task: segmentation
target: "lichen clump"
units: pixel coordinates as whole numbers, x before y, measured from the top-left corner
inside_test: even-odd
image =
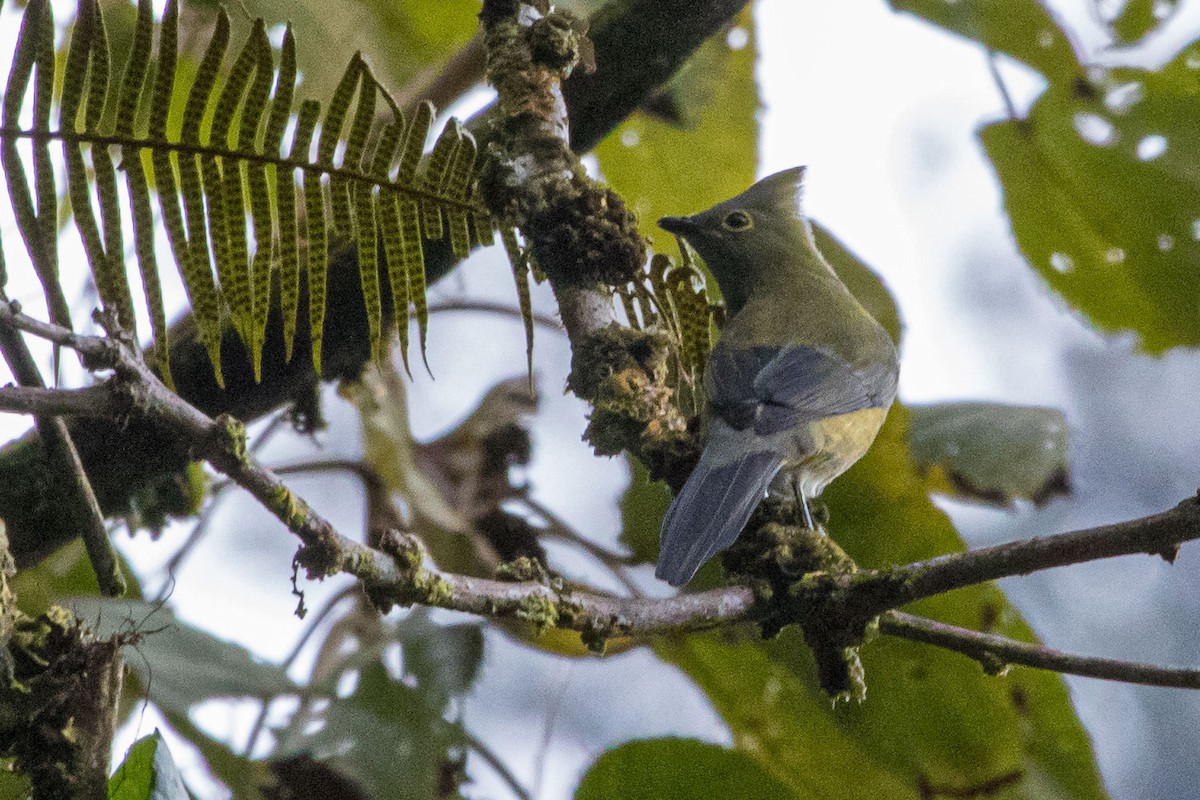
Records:
[[[600,455],[615,455],[625,450],[641,453],[655,478],[661,477],[672,483],[688,471],[698,455],[697,437],[675,405],[673,391],[666,383],[671,344],[665,333],[651,330],[634,330],[614,324],[592,335],[577,348],[568,388],[581,398],[591,402],[593,407],[585,437]]]
[[[551,279],[585,285],[598,283],[610,286],[622,286],[638,278],[647,255],[645,240],[638,231],[636,218],[616,191],[585,178],[578,178],[546,202],[530,209],[525,230],[533,245],[533,255],[538,265]]]

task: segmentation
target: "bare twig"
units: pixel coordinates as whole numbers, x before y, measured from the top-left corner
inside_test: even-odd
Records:
[[[46,389],[40,372],[17,325],[0,325],[0,349],[14,376],[23,387],[0,389],[0,409],[8,410],[6,399],[13,405],[26,404],[21,413],[35,413],[35,423],[50,459],[54,463],[66,485],[64,513],[72,520],[83,540],[101,592],[107,596],[120,596],[126,588],[98,501],[66,424],[57,414],[75,413],[88,407],[79,407],[80,394],[71,393],[67,404],[75,411],[47,410],[56,398],[66,400],[63,390]],[[10,311],[16,308],[0,289],[0,307]],[[85,392],[89,390],[71,390],[75,392]]]
[[[510,788],[518,800],[532,800],[533,796],[519,781],[503,761],[483,742],[464,728],[462,732],[470,749],[484,760]]]
[[[75,389],[51,389],[34,386],[0,387],[0,412],[19,414],[29,414],[38,417],[68,416],[119,417],[129,406],[128,400],[120,398],[106,383]]]
[[[998,62],[998,54],[992,50],[988,50],[986,54],[986,61],[990,75],[1004,104],[1008,118],[1015,122],[1023,122],[1017,112],[1016,107],[1000,72]]]
[[[1001,636],[973,631],[897,611],[884,613],[880,620],[880,631],[886,634],[939,647],[963,654],[980,662],[988,672],[997,673],[1010,664],[1102,679],[1154,686],[1200,689],[1200,669],[1171,668],[1106,658],[1076,655],[1047,647],[1018,641]]]
[[[430,314],[456,312],[481,312],[499,314],[521,320],[521,310],[502,303],[479,300],[470,300],[460,299],[430,304],[428,310]],[[563,333],[562,323],[553,316],[534,312],[533,317],[534,323],[558,333]]]
[[[947,555],[866,575],[858,579],[864,584],[863,594],[873,598],[864,609],[869,616],[927,597],[1001,578],[1028,574],[1037,571],[1123,555],[1142,554],[1158,555],[1173,562],[1181,543],[1200,538],[1200,500],[1192,496],[1166,512],[1134,520]]]

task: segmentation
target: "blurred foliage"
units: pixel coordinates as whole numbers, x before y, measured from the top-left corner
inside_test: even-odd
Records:
[[[1066,419],[1061,411],[1053,408],[976,402],[961,402],[911,407],[909,442],[917,469],[927,477],[933,490],[959,498],[1004,507],[1014,506],[1016,500],[1029,500],[1039,506],[1070,492]]]
[[[1005,798],[1096,798],[1105,797],[1085,732],[1074,715],[1064,683],[1058,674],[1029,670],[1001,678],[986,675],[975,662],[945,651],[883,636],[861,648],[868,689],[866,702],[833,707],[818,686],[813,659],[797,630],[788,629],[774,641],[762,643],[754,632],[663,640],[655,651],[687,672],[703,688],[734,733],[736,746],[758,757],[763,766],[798,791],[812,791],[823,797],[920,797],[921,786],[963,791],[1011,776],[1009,785],[994,796]],[[962,549],[962,542],[945,516],[930,503],[925,483],[916,472],[907,448],[908,411],[897,405],[868,455],[825,491],[823,499],[830,509],[830,533],[862,567],[884,568]],[[1024,641],[1035,641],[1032,633],[994,584],[961,590],[912,604],[911,610],[947,623],[989,631]]]
[[[820,223],[814,222],[812,226],[813,234],[819,250],[851,292],[870,314],[883,326],[898,346],[901,341],[903,330],[898,307],[890,291],[876,272],[846,247],[839,239]]]
[[[165,741],[158,730],[138,740],[129,750],[123,762],[109,780],[108,789],[108,800],[186,800],[190,797]]]
[[[380,620],[374,610],[355,610],[330,627],[322,644],[314,683],[303,687],[291,681],[285,668],[257,661],[246,649],[179,621],[162,605],[80,597],[70,603],[80,618],[94,624],[100,636],[139,630],[142,634],[130,663],[137,679],[133,686],[157,706],[178,734],[198,748],[213,771],[239,797],[256,797],[268,784],[285,782],[294,776],[296,759],[314,759],[375,798],[433,798],[448,775],[457,775],[465,740],[460,723],[447,716],[454,700],[469,691],[477,676],[483,653],[482,631],[477,624],[438,625],[425,609],[416,610],[397,622]],[[189,717],[200,704],[217,699],[251,698],[268,702],[281,697],[303,697],[301,706],[276,733],[277,742],[263,761],[236,752],[195,725]],[[391,670],[399,654],[400,669]]]
[[[439,790],[445,775],[458,773],[459,753],[466,742],[460,723],[446,719],[448,701],[471,689],[482,657],[482,635],[478,624],[440,626],[430,623],[427,611],[417,610],[401,623],[384,626],[381,639],[359,642],[358,649],[309,690],[312,694],[332,701],[296,715],[281,735],[273,758],[286,760],[301,756],[317,760],[358,786],[368,797],[422,800],[446,795]],[[397,676],[387,667],[386,649],[399,642],[402,654],[402,671]]]
[[[297,690],[284,669],[258,660],[246,649],[182,622],[162,603],[96,598],[73,598],[68,604],[79,618],[94,629],[98,637],[139,631],[144,634],[137,646],[137,657],[129,659],[130,665],[147,691],[147,698],[164,709],[184,713],[210,698],[250,698],[265,699]]]
[[[888,0],[893,9],[922,17],[941,27],[984,45],[990,50],[1010,56],[1044,75],[1048,80],[1066,83],[1082,77],[1082,70],[1077,62],[1071,42],[1047,7],[1036,0]]]
[[[20,570],[13,580],[13,588],[17,596],[20,609],[30,616],[37,616],[45,612],[49,607],[65,598],[84,596],[100,596],[94,571],[89,560],[82,540],[75,540],[64,546],[34,567]],[[117,557],[119,567],[126,584],[125,598],[137,600],[142,596],[139,580],[123,557],[118,552]]]
[[[793,792],[787,785],[773,777],[751,757],[742,752],[695,740],[670,738],[632,742],[607,751],[588,769],[575,794],[575,800],[709,800],[713,798],[737,798],[741,800],[786,800],[818,796]]]
[[[1118,14],[1108,25],[1118,43],[1125,44],[1136,42],[1152,30],[1170,18],[1179,9],[1179,0],[1127,0]]]
[[[326,0],[240,0],[234,5],[251,18],[260,16],[277,24],[290,22],[299,44],[297,51],[302,90],[306,96],[330,97],[343,72],[345,60],[356,51],[360,52],[382,84],[392,92],[400,92],[412,82],[436,76],[445,62],[472,38],[478,28],[479,0],[364,0],[331,6]],[[205,43],[218,8],[229,5],[215,0],[188,2],[189,10],[181,21],[198,53]]]
[[[1200,272],[1194,268],[1200,256],[1200,142],[1192,111],[1200,86],[1200,41],[1187,46],[1160,71],[1131,67],[1084,69],[1069,46],[1069,36],[1036,0],[1018,0],[1002,4],[980,0],[946,3],[941,0],[893,0],[892,6],[926,18],[987,48],[1012,55],[1038,71],[1050,83],[1026,117],[990,124],[981,130],[982,141],[999,177],[1016,239],[1032,267],[1058,292],[1103,331],[1134,331],[1146,351],[1157,354],[1177,345],[1200,346]],[[1144,34],[1150,17],[1166,16],[1166,5],[1134,0],[1113,23],[1115,37],[1120,41]]]

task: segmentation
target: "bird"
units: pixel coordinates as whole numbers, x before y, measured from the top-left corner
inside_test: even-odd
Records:
[[[793,494],[808,529],[815,529],[807,503],[866,453],[883,423],[896,394],[899,371],[897,351],[890,336],[853,296],[818,250],[801,202],[805,170],[802,165],[769,175],[739,195],[692,216],[661,218],[658,226],[686,241],[708,266],[726,302],[728,318],[708,358],[704,382],[706,402],[702,414],[703,449],[698,463],[664,515],[655,576],[677,587],[687,584],[706,561],[733,544],[768,491]]]

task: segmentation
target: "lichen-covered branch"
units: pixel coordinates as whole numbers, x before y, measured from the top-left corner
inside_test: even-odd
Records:
[[[522,232],[533,258],[551,283],[573,351],[569,388],[594,407],[585,437],[601,455],[631,452],[646,463],[652,475],[679,487],[696,460],[696,443],[674,402],[667,378],[669,344],[660,332],[631,330],[617,325],[610,288],[636,279],[647,257],[646,244],[621,197],[588,176],[570,146],[567,109],[562,92],[563,82],[577,69],[580,53],[586,51],[581,27],[562,11],[541,15],[530,6],[508,0],[488,0],[480,15],[485,34],[488,78],[499,94],[487,137],[480,194],[493,213]]]
[[[114,339],[84,336],[30,318],[0,302],[0,328],[24,331],[78,351],[91,370],[111,369],[115,375],[96,389],[113,395],[99,404],[126,419],[151,419],[254,496],[302,541],[298,562],[315,578],[346,571],[360,579],[373,602],[382,609],[396,603],[428,605],[491,617],[524,619],[538,626],[581,631],[589,645],[600,650],[607,638],[706,628],[743,621],[760,621],[777,627],[795,623],[834,639],[839,628],[852,637],[872,618],[880,614],[883,632],[954,649],[999,665],[1011,662],[1102,677],[1161,685],[1196,687],[1195,671],[1170,670],[1069,655],[991,635],[978,634],[887,612],[920,597],[996,579],[1093,559],[1133,553],[1174,554],[1180,544],[1200,538],[1200,499],[1190,498],[1164,513],[1128,522],[941,557],[885,570],[803,574],[788,587],[789,604],[763,606],[763,589],[739,585],[663,599],[617,598],[573,589],[549,577],[532,562],[510,564],[498,580],[445,573],[431,566],[417,537],[390,531],[377,549],[345,537],[246,451],[243,426],[228,416],[210,418],[164,386],[129,345]],[[72,407],[48,394],[38,396],[47,405],[31,410],[47,414]]]

